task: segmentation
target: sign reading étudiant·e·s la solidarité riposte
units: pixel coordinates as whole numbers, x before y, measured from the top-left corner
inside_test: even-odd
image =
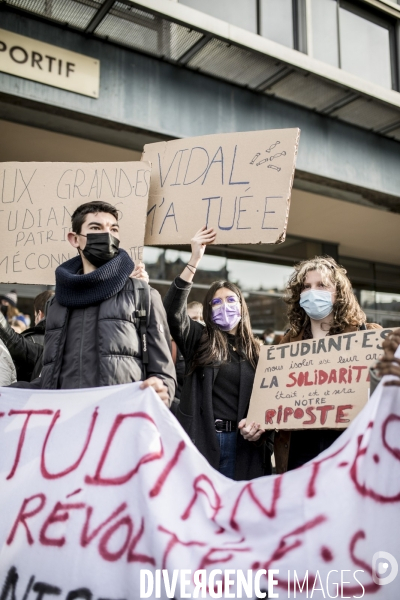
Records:
[[[76,208],[83,203],[98,200],[108,202],[119,210],[121,248],[128,252],[134,261],[141,260],[143,250],[150,175],[150,164],[142,162],[91,163],[76,163],[16,162],[0,163],[0,283],[40,284],[54,285],[56,267],[78,253],[68,242],[67,235],[71,228],[71,216]]]
[[[147,224],[145,241],[147,245],[168,244],[187,244],[201,226],[213,227],[217,233],[215,244],[235,244],[282,243],[285,238],[289,212],[290,200],[300,133],[299,129],[274,130],[217,134],[145,145],[142,159],[152,164]]]
[[[392,329],[374,329],[324,337],[320,339],[312,339],[275,346],[263,346],[260,353],[247,420],[259,423],[263,429],[335,429],[346,428],[362,409],[368,400],[370,383],[369,370],[382,354],[382,341]]]

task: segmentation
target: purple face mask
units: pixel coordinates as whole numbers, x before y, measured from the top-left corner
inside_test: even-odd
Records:
[[[222,305],[218,306],[212,310],[212,321],[223,331],[230,331],[238,324],[241,319],[241,311],[239,303],[231,304],[223,303]]]

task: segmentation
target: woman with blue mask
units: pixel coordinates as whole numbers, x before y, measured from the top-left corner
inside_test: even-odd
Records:
[[[304,261],[295,266],[295,270],[287,285],[285,299],[288,309],[289,329],[279,343],[284,344],[310,339],[317,339],[336,334],[353,332],[362,329],[377,329],[381,326],[373,323],[366,323],[366,316],[359,305],[345,270],[332,257],[316,257],[313,259]],[[275,438],[275,453],[277,472],[282,472],[296,468],[313,459],[332,444],[343,431],[337,430],[313,430],[280,431]]]
[[[180,276],[175,279],[164,300],[170,332],[186,361],[186,371],[179,404],[176,411],[177,418],[196,446],[213,467],[229,478],[237,480],[247,480],[271,473],[271,454],[273,447],[273,433],[265,432],[255,423],[245,424],[261,343],[253,336],[246,302],[239,288],[229,281],[218,281],[212,284],[206,295],[203,306],[204,325],[189,318],[187,312],[187,300],[197,268],[204,254],[206,246],[214,241],[216,236],[214,230],[202,227],[195,235],[191,242],[192,252],[191,257]]]

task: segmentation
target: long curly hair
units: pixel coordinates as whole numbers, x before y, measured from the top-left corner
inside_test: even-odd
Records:
[[[360,307],[344,268],[336,263],[332,257],[326,256],[316,256],[314,259],[303,261],[296,265],[294,272],[288,282],[284,296],[284,300],[288,307],[287,314],[290,327],[290,337],[297,337],[303,330],[305,338],[312,337],[310,319],[300,304],[300,295],[304,288],[304,284],[307,274],[311,271],[320,271],[322,281],[327,285],[333,285],[336,289],[336,300],[333,307],[333,321],[328,333],[330,335],[342,333],[347,326],[359,326],[366,322],[366,316]]]
[[[218,289],[227,288],[238,297],[241,305],[241,319],[239,323],[236,338],[236,342],[239,354],[252,365],[255,370],[258,361],[260,349],[260,343],[255,337],[252,332],[248,307],[241,291],[236,285],[230,282],[221,280],[213,283],[210,287],[206,294],[203,306],[203,318],[205,323],[205,327],[196,352],[194,356],[190,371],[192,372],[197,368],[227,362],[229,358],[229,350],[227,337],[212,320],[212,311],[211,302]]]

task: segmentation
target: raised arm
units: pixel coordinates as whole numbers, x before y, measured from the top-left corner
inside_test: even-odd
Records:
[[[197,268],[204,254],[206,246],[214,241],[216,234],[213,229],[207,229],[203,226],[195,235],[191,241],[192,252],[190,259],[179,277],[174,280],[164,299],[164,305],[167,315],[168,323],[172,337],[177,344],[185,359],[190,360],[191,355],[203,332],[204,328],[200,323],[192,321],[187,314],[187,300],[192,286],[192,282]]]
[[[189,261],[182,272],[180,277],[184,281],[188,283],[192,282],[198,266],[204,254],[207,245],[213,243],[216,237],[216,233],[212,228],[208,229],[206,227],[202,227],[194,236],[191,241],[191,256]]]

